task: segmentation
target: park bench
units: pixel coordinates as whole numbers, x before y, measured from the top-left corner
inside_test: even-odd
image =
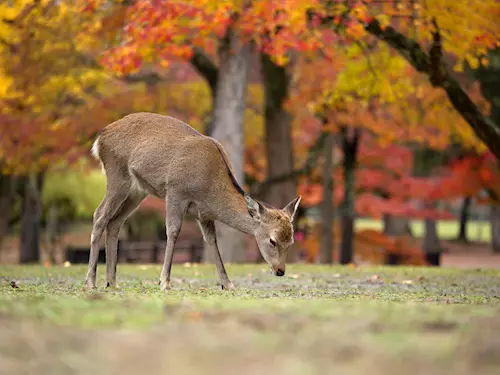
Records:
[[[162,263],[166,245],[166,241],[136,241],[120,240],[118,243],[118,263]],[[187,262],[198,263],[202,261],[203,247],[203,243],[186,239],[179,239],[176,243],[174,255],[174,263]],[[73,264],[88,263],[90,248],[87,246],[74,247],[76,246],[69,246],[66,250],[66,260]],[[100,247],[98,262],[105,263],[105,247]]]

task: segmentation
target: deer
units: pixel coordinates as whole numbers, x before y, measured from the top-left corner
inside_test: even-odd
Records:
[[[277,208],[251,196],[242,189],[234,176],[233,167],[221,143],[212,137],[203,134],[181,120],[165,115],[147,112],[139,112],[127,115],[107,125],[98,133],[91,150],[92,154],[99,163],[106,178],[106,189],[104,197],[94,212],[90,243],[89,263],[85,283],[86,288],[95,290],[100,239],[105,231],[106,277],[106,288],[118,287],[116,281],[118,235],[124,223],[146,197],[151,195],[164,200],[166,209],[165,222],[167,241],[159,285],[162,291],[170,290],[170,277],[175,244],[180,232],[184,216],[189,211],[194,213],[208,251],[212,252],[222,290],[236,290],[228,276],[217,244],[215,221],[221,222],[237,230],[252,236],[256,240],[259,251],[275,276],[284,276],[288,251],[294,242],[294,220],[302,197],[298,195],[283,208]]]

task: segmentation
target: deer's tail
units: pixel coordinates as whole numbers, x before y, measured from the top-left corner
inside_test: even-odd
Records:
[[[104,166],[100,157],[99,150],[99,142],[100,138],[98,137],[97,137],[92,146],[91,151],[92,156],[97,160],[98,160],[101,166],[102,173],[105,174],[105,170]]]

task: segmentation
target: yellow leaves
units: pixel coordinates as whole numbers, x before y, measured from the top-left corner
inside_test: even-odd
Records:
[[[469,53],[465,55],[465,60],[467,61],[471,68],[475,70],[476,69],[479,67],[479,59],[475,56]]]
[[[384,30],[388,25],[389,27],[390,21],[390,17],[386,14],[382,14],[378,16],[377,15],[377,20],[379,21],[381,29]]]
[[[463,63],[464,62],[460,60],[460,61],[457,62],[453,67],[453,71],[460,73],[464,71]]]

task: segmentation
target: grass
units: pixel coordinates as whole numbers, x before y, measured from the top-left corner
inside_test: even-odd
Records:
[[[475,242],[491,242],[491,229],[489,221],[469,221],[467,228],[467,235],[469,240]],[[458,220],[442,220],[437,223],[439,238],[443,240],[453,240],[457,238],[459,228],[459,224]],[[363,219],[358,219],[356,222],[356,229],[373,229],[382,230],[383,224],[381,220]],[[415,237],[422,238],[424,235],[424,222],[421,220],[412,220],[411,225]]]
[[[82,266],[44,268],[36,266],[0,266],[0,373],[11,374],[130,374],[134,373],[217,374],[256,374],[263,371],[284,374],[322,374],[326,373],[355,374],[370,372],[376,374],[406,373],[413,374],[494,374],[500,367],[500,336],[500,270],[463,270],[411,267],[360,267],[288,265],[286,277],[278,278],[271,275],[264,265],[229,265],[227,271],[238,289],[232,293],[219,290],[214,266],[206,265],[193,266],[173,265],[173,289],[167,293],[160,292],[157,283],[160,267],[156,265],[120,265],[118,271],[119,289],[86,291],[81,287],[86,269]],[[105,267],[100,266],[98,282],[102,286]]]

